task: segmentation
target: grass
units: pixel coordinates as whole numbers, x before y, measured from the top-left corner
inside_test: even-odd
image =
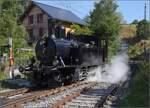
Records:
[[[0,72],[0,80],[4,80],[6,78],[6,74],[4,72]]]
[[[143,108],[146,107],[144,108],[149,108],[149,65],[145,63],[141,63],[139,66],[139,68],[136,72],[135,76],[133,78],[132,86],[131,88],[127,90],[127,95],[124,99],[120,104],[120,106],[119,104],[120,108],[122,107],[135,108],[139,107]]]

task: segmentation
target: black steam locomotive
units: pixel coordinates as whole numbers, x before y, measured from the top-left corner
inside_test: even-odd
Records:
[[[64,37],[62,38],[53,38],[49,36],[43,38],[38,41],[35,48],[36,58],[33,57],[27,67],[20,67],[19,71],[23,73],[27,73],[31,74],[33,83],[39,85],[43,84],[47,84],[51,82],[56,82],[62,84],[66,84],[74,82],[85,79],[87,77],[88,71],[91,68],[99,65],[103,62],[105,61],[106,56],[107,52],[106,45],[107,45],[105,40],[101,39],[100,40],[98,36],[75,36],[71,40],[70,36],[69,38]]]

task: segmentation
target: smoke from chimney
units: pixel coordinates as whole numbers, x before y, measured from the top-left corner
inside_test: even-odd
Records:
[[[102,66],[98,66],[100,67],[94,69],[89,72],[87,80],[90,81],[106,82],[112,83],[116,83],[123,82],[128,78],[129,72],[128,59],[128,55],[125,53],[118,55],[113,57],[110,63],[111,64],[106,64],[102,69]]]

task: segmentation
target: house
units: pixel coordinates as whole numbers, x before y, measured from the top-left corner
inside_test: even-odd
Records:
[[[49,31],[48,26],[52,21],[54,24],[55,25],[60,25],[64,27],[66,33],[71,30],[70,26],[73,24],[75,24],[84,25],[85,23],[84,21],[73,13],[71,11],[56,7],[45,4],[40,3],[38,2],[32,1],[31,3],[20,18],[21,23],[24,25],[28,33],[28,42],[32,42],[37,40],[42,37],[46,32],[47,35]]]

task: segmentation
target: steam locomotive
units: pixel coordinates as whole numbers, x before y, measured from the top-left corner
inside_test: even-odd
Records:
[[[23,73],[30,74],[32,77],[32,82],[37,85],[45,85],[51,82],[56,82],[60,84],[67,84],[81,80],[83,80],[87,77],[89,69],[96,66],[100,65],[101,63],[105,61],[107,51],[106,51],[106,42],[98,37],[99,36],[92,35],[94,36],[74,36],[74,38],[68,38],[64,37],[54,38],[51,36],[49,36],[39,39],[35,47],[36,59],[35,57],[31,58],[30,63],[29,61],[28,66],[24,67],[20,67],[20,72]],[[105,43],[103,46],[101,43]]]

